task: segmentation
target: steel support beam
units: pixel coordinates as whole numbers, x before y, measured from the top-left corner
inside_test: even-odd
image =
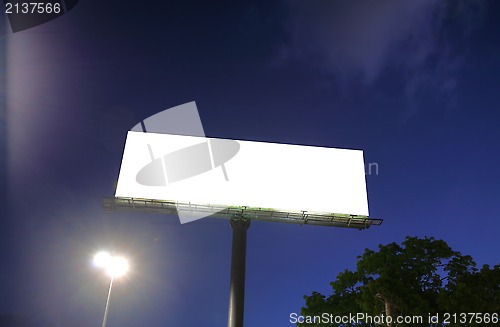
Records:
[[[231,270],[230,283],[229,309],[228,318],[228,327],[243,327],[244,315],[244,304],[245,282],[246,250],[247,229],[250,227],[250,220],[242,218],[232,218],[230,222],[233,231],[232,244]]]

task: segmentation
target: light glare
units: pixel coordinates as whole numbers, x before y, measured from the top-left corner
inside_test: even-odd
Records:
[[[111,255],[107,252],[103,252],[105,251],[95,254],[93,262],[96,267],[98,267],[103,268],[107,266],[111,260]]]
[[[128,263],[126,259],[122,257],[112,257],[112,259],[111,260],[106,268],[106,273],[113,278],[122,276],[127,272],[129,267]]]
[[[96,267],[103,268],[108,275],[113,278],[122,276],[128,272],[129,266],[128,261],[124,257],[118,256],[113,256],[109,253],[104,251],[96,254],[94,258],[93,262]]]

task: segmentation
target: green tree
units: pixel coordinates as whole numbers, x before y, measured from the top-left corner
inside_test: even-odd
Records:
[[[452,250],[443,239],[409,237],[400,245],[394,243],[379,246],[378,252],[366,249],[358,259],[355,271],[346,270],[338,274],[336,280],[330,283],[333,293],[328,297],[317,292],[304,296],[306,306],[301,309],[301,316],[312,317],[316,316],[316,320],[297,323],[298,326],[376,326],[375,322],[349,321],[335,323],[331,317],[346,317],[362,313],[373,317],[392,316],[393,322],[384,321],[384,326],[443,326],[443,321],[447,314],[459,313],[483,313],[482,318],[467,316],[467,323],[461,323],[463,316],[449,317],[450,326],[484,326],[486,315],[491,319],[493,314],[500,315],[500,266],[491,267],[484,265],[481,269],[477,269],[472,257]],[[395,322],[397,316],[407,317],[420,315],[423,319],[423,323],[412,322],[402,323]],[[429,315],[439,315],[439,323],[428,323]],[[326,313],[330,319],[321,319]],[[499,324],[489,321],[493,325]]]

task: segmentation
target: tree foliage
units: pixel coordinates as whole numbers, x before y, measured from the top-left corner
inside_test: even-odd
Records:
[[[500,314],[500,265],[490,268],[487,264],[478,270],[472,257],[452,250],[442,239],[407,237],[401,246],[395,243],[380,245],[377,252],[367,249],[358,259],[355,271],[346,270],[338,274],[336,280],[330,283],[333,293],[328,297],[317,292],[304,296],[306,306],[301,309],[301,316],[320,316],[326,313],[339,317],[364,313],[371,316],[389,315],[394,318],[398,316],[421,316],[427,320],[430,314],[439,314],[441,323],[433,323],[417,324],[421,326],[443,326],[442,321],[445,313],[495,313]],[[313,323],[297,323],[298,326],[375,326],[374,323],[349,322],[343,323],[323,322],[319,320]],[[479,326],[484,324],[474,322],[462,324],[458,322],[449,326]],[[417,326],[413,323],[386,323],[385,326]]]

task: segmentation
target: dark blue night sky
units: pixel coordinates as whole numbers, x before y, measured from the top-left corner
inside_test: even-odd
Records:
[[[2,114],[5,178],[0,245],[0,315],[15,315],[27,321],[29,326],[100,326],[109,281],[91,266],[92,255],[102,248],[124,253],[131,261],[131,273],[114,285],[107,326],[226,326],[227,322],[231,240],[229,221],[211,218],[181,225],[176,217],[135,213],[109,213],[102,211],[101,198],[113,196],[127,131],[143,118],[174,106],[195,100],[207,135],[215,137],[365,150],[365,161],[379,167],[366,176],[371,217],[384,219],[383,225],[362,231],[322,227],[253,222],[248,233],[245,327],[290,326],[289,313],[300,312],[304,295],[315,291],[330,294],[329,282],[342,270],[355,268],[356,258],[366,248],[376,249],[377,245],[403,241],[406,236],[433,236],[444,240],[455,250],[471,255],[479,265],[499,263],[500,191],[500,3],[494,0],[420,1],[177,1],[107,1],[83,0],[68,13],[48,23],[13,34],[4,15],[2,37],[3,65]]]

